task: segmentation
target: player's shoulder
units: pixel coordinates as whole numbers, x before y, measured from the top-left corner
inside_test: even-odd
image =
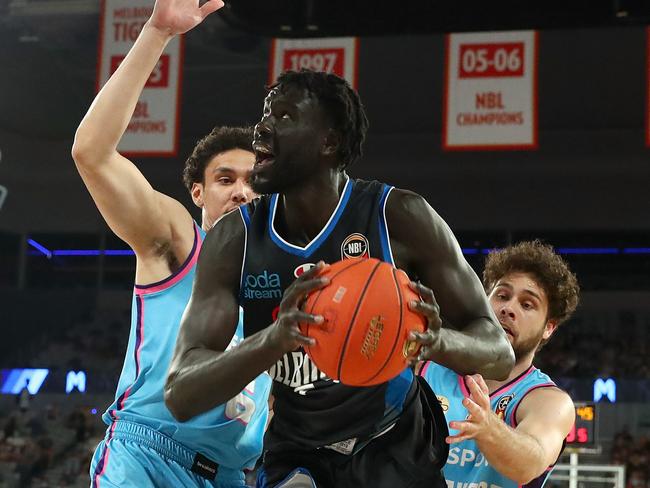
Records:
[[[237,208],[225,214],[218,219],[207,233],[204,240],[203,250],[213,248],[220,249],[225,246],[229,246],[241,240],[242,244],[245,238],[246,228],[246,222],[241,208]]]
[[[421,376],[431,385],[438,382],[447,382],[449,378],[457,376],[457,373],[433,361],[423,361],[416,366],[415,370],[415,374]]]
[[[519,408],[520,412],[543,410],[552,411],[563,411],[568,409],[573,410],[573,401],[567,392],[563,390],[553,383],[543,384],[531,387],[523,397],[520,402]]]

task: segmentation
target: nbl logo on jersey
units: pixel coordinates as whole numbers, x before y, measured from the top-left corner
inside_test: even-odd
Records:
[[[510,402],[514,397],[514,393],[509,395],[503,396],[499,398],[496,405],[495,412],[498,418],[505,421],[505,412]]]
[[[341,259],[351,259],[366,258],[370,257],[369,250],[370,252],[368,239],[363,235],[359,233],[354,233],[345,238],[341,246]]]

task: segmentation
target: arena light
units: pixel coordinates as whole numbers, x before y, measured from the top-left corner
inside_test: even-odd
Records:
[[[81,393],[85,393],[86,389],[86,375],[84,371],[79,371],[77,372],[73,371],[69,371],[66,376],[66,394],[70,394],[75,388]]]
[[[583,255],[606,254],[619,254],[620,252],[619,248],[611,247],[570,247],[559,247],[554,249],[560,254],[570,255],[571,254]]]
[[[2,383],[0,392],[4,394],[18,394],[26,387],[31,395],[37,394],[49,373],[49,369],[35,369],[27,368],[25,369],[14,369],[2,370]]]
[[[27,239],[27,243],[47,257],[48,259],[52,257],[52,252],[37,242],[30,238],[31,239]]]
[[[616,403],[616,393],[617,387],[616,382],[614,378],[608,378],[606,379],[598,378],[594,381],[593,390],[593,398],[594,402],[599,402],[605,397],[611,403]]]
[[[105,250],[95,249],[60,249],[50,250],[41,244],[30,238],[26,242],[39,252],[49,258],[53,256],[133,256],[134,252],[129,249],[109,249]],[[567,255],[618,255],[622,254],[631,255],[645,255],[650,254],[650,247],[556,247],[555,250],[558,254]],[[461,248],[464,255],[475,255],[482,254],[486,255],[493,251],[497,251],[501,249],[497,247],[486,248],[474,247]]]

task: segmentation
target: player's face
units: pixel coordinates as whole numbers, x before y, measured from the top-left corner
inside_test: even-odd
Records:
[[[507,336],[513,347],[517,360],[534,353],[543,339],[548,339],[555,329],[555,322],[547,320],[548,308],[548,300],[544,290],[531,275],[524,273],[513,273],[500,278],[489,297],[489,301]]]
[[[206,166],[204,173],[204,183],[194,183],[192,190],[192,197],[196,205],[203,209],[203,227],[208,229],[223,215],[239,206],[249,202],[256,196],[250,187],[249,181],[255,158],[252,152],[239,149],[234,149],[220,153],[213,157]]]
[[[260,122],[256,125],[253,146],[257,158],[251,177],[251,186],[257,193],[264,194],[285,192],[304,183],[317,173],[320,161],[321,150],[326,140],[329,128],[322,110],[318,102],[307,90],[291,87],[282,91],[277,87],[270,91],[265,100],[263,116]]]

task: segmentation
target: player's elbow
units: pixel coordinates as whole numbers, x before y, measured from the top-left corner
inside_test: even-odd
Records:
[[[516,472],[507,476],[521,486],[526,485],[536,479],[543,474],[547,467],[546,466],[542,467],[538,466],[536,462],[532,464],[519,466]]]
[[[72,157],[76,165],[79,170],[89,169],[99,164],[107,158],[110,154],[107,148],[103,148],[101,143],[86,130],[80,127],[76,132],[73,144],[71,150]]]
[[[87,130],[83,129],[83,123],[76,131],[73,144],[71,151],[72,158],[78,166],[87,166],[92,160],[96,145]]]
[[[494,329],[491,339],[493,342],[493,356],[494,360],[485,365],[485,370],[481,372],[482,376],[486,379],[490,379],[500,381],[506,380],[515,365],[515,357],[513,349],[505,334],[502,330],[498,330]]]

